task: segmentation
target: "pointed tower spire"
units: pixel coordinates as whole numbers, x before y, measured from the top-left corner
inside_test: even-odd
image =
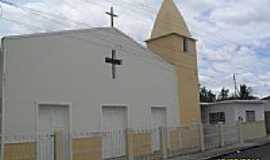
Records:
[[[173,1],[174,0],[163,0],[163,3],[159,12],[157,16],[155,24],[150,39],[146,40],[147,46],[152,52],[158,55],[168,62],[176,67],[176,71],[178,82],[179,106],[179,115],[180,125],[189,125],[195,123],[201,123],[201,113],[199,97],[199,85],[198,76],[197,57],[196,40],[192,38],[188,28],[182,16]]]
[[[185,22],[183,17],[177,8],[177,7],[173,1],[174,0],[164,0],[156,19],[153,30],[151,35],[151,39],[166,35],[173,33],[179,34],[179,35],[187,37],[191,37],[191,35]]]

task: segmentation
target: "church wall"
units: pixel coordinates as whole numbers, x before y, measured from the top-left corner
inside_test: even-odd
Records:
[[[172,64],[176,65],[177,71],[178,84],[179,102],[180,103],[179,110],[179,115],[181,124],[186,125],[194,123],[200,123],[201,121],[199,102],[199,85],[197,64],[196,47],[196,41],[192,39],[188,38],[188,52],[183,52],[183,45],[184,37],[180,36],[176,34],[170,34],[165,36],[154,39],[148,40],[147,43],[148,48],[152,50],[155,53],[159,55],[163,58],[168,62]]]
[[[86,32],[66,33],[60,35],[20,37],[10,38],[6,39],[7,72],[6,97],[5,128],[6,134],[25,133],[34,133],[36,128],[36,112],[35,103],[42,102],[66,102],[72,104],[72,131],[81,131],[98,130],[102,128],[102,124],[101,111],[102,105],[126,106],[128,110],[128,128],[151,128],[150,107],[167,107],[167,122],[168,126],[175,126],[179,125],[179,119],[178,115],[179,111],[177,84],[176,72],[173,67],[159,60],[145,49],[140,47],[129,39],[115,31],[108,33]],[[117,66],[117,75],[115,80],[112,79],[112,73],[110,64],[105,63],[105,57],[111,57],[111,50],[115,48],[117,52],[116,57],[123,60],[123,66]],[[23,117],[19,121],[17,117]],[[104,39],[95,38],[99,36]]]
[[[181,45],[183,42],[183,38],[179,36],[175,35],[168,35],[170,36],[159,38],[161,39],[147,41],[147,47],[154,52],[162,57],[170,63],[175,64],[177,69],[178,85],[179,101],[180,105],[179,114],[181,124],[186,124],[186,125],[194,123],[200,123],[201,120],[199,102],[199,85],[197,65],[196,48],[194,45],[197,43],[193,40],[189,39],[190,44],[189,47],[189,52],[183,52],[183,46]]]
[[[197,78],[197,74],[196,72],[191,70],[184,67],[178,67],[177,71],[178,81],[179,96],[180,108],[179,115],[180,113],[180,120],[182,124],[188,125],[194,123],[200,123],[201,121],[201,114],[199,104],[199,95],[198,90],[199,84]]]
[[[177,52],[178,44],[176,42],[177,37],[175,36],[168,36],[158,40],[148,41],[147,44],[148,48],[163,58],[168,62],[172,64],[175,64],[175,59],[176,57],[175,52]],[[180,44],[179,45],[180,47]]]

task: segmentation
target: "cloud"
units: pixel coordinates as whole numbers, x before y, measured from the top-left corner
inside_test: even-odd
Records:
[[[211,88],[216,91],[223,87],[233,88],[232,74],[237,72],[238,84],[246,83],[253,87],[255,94],[259,96],[270,95],[270,72],[270,55],[269,51],[270,47],[270,34],[269,30],[270,26],[270,11],[268,7],[270,4],[270,0],[200,0],[187,0],[175,1],[182,12],[193,35],[198,41],[198,54],[199,68],[201,84]],[[105,11],[109,10],[110,6],[114,5],[116,13],[120,15],[116,22],[116,26],[141,43],[148,38],[157,12],[162,0],[137,0],[135,1],[125,0],[49,0],[19,1],[13,0],[26,8],[33,8],[42,12],[42,13],[27,11],[22,11],[15,8],[3,5],[4,13],[8,18],[17,20],[28,25],[15,25],[11,23],[0,21],[1,25],[5,23],[4,27],[0,29],[1,35],[8,33],[22,34],[40,31],[85,28],[109,25],[109,17],[105,15]]]
[[[269,91],[270,87],[269,83],[270,77],[268,73],[270,69],[269,36],[270,21],[269,18],[270,11],[268,8],[270,1],[266,0],[256,1],[258,0],[208,0],[199,1],[193,0],[185,0],[178,3],[179,5],[185,13],[187,21],[194,35],[199,41],[199,66],[201,83],[217,91],[224,86],[233,89],[232,73],[237,73],[238,81],[239,84],[246,83],[254,88],[254,94],[261,96],[270,95]]]

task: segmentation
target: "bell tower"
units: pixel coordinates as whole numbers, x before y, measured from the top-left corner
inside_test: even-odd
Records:
[[[199,94],[198,70],[197,65],[197,59],[196,40],[192,38],[191,34],[181,14],[177,8],[173,0],[164,0],[160,10],[158,14],[152,31],[150,39],[146,40],[147,46],[149,49],[163,58],[169,63],[175,65],[177,70],[178,85],[179,105],[180,103],[179,110],[180,121],[181,125],[188,125],[192,123],[201,123],[201,116]]]

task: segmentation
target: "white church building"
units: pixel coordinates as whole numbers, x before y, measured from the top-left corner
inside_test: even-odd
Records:
[[[2,41],[2,48],[1,53],[2,70],[1,74],[2,84],[2,124],[1,131],[4,136],[25,134],[42,133],[53,133],[55,129],[60,129],[72,132],[95,131],[113,129],[136,128],[157,128],[161,126],[179,126],[179,114],[176,71],[174,66],[167,63],[159,57],[118,30],[113,28],[94,28],[94,29],[48,33],[6,37]],[[2,147],[7,143],[13,143],[13,140],[2,138]]]
[[[56,160],[70,160],[91,160],[134,155],[135,151],[140,155],[151,152],[151,154],[161,150],[167,152],[168,146],[174,152],[186,149],[197,148],[202,142],[202,131],[198,125],[201,121],[201,114],[199,102],[199,94],[196,41],[192,36],[180,12],[172,0],[164,0],[153,27],[150,39],[146,40],[146,47],[138,43],[114,27],[74,30],[3,37],[1,41],[0,67],[1,107],[1,155],[4,160],[17,160],[16,157],[27,157],[27,160]],[[162,127],[175,127],[174,130],[168,131],[168,140],[161,140],[165,133],[161,130],[153,133],[119,134],[116,141],[106,138],[106,134],[116,130],[129,131],[128,129],[142,129],[146,130],[159,129]],[[96,136],[90,138],[83,135],[76,137],[74,133],[86,133],[95,131],[104,133],[101,138]],[[143,139],[143,143],[139,148],[136,139]],[[85,150],[90,149],[95,151],[85,155]],[[178,126],[183,126],[184,130],[179,130]],[[18,154],[14,154],[17,150],[23,150]],[[24,137],[21,142],[17,137]],[[197,127],[190,127],[195,123]],[[115,152],[115,145],[119,147]],[[30,135],[30,140],[25,140]],[[45,138],[41,138],[44,134]]]

